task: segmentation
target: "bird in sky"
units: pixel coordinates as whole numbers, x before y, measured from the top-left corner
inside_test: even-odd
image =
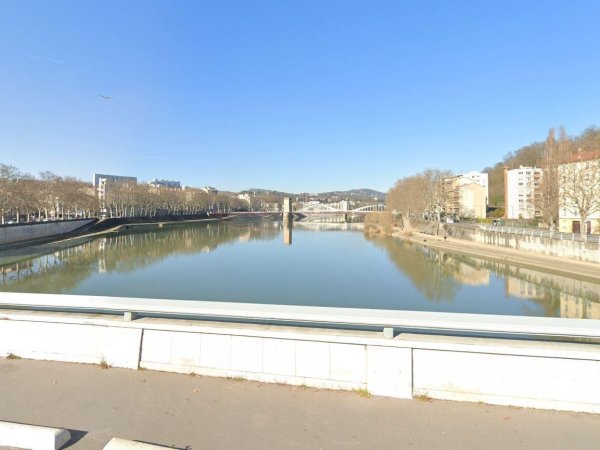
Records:
[[[105,100],[112,100],[113,98],[114,97],[103,95],[104,94],[99,94],[100,97]]]

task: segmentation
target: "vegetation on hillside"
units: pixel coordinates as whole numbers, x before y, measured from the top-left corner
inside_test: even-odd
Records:
[[[557,163],[556,159],[568,160],[569,156],[579,151],[585,153],[600,151],[600,128],[592,126],[575,136],[569,136],[562,126],[556,134],[555,129],[550,129],[546,140],[537,141],[508,153],[495,165],[484,168],[483,172],[488,173],[489,181],[489,205],[494,206],[504,206],[504,177],[503,172],[505,166],[512,169],[522,166],[528,166],[544,168],[553,163]],[[555,148],[559,145],[560,149]]]
[[[482,171],[488,173],[489,194],[488,205],[492,207],[504,207],[504,169],[514,169],[524,165],[543,169],[543,176],[534,201],[544,223],[552,227],[558,222],[559,204],[568,204],[577,206],[582,224],[592,214],[600,211],[600,164],[588,164],[583,172],[576,170],[558,170],[561,164],[572,162],[591,160],[600,158],[600,128],[590,127],[578,135],[570,137],[562,126],[557,133],[554,129],[550,129],[545,140],[534,142],[504,156],[502,160]],[[446,204],[448,194],[445,190],[443,179],[451,175],[451,172],[438,169],[426,169],[425,171],[399,179],[388,192],[387,205],[390,211],[396,211],[406,216],[417,214],[423,217],[438,220]],[[501,210],[494,208],[496,217],[500,215]],[[574,189],[565,189],[569,185]]]

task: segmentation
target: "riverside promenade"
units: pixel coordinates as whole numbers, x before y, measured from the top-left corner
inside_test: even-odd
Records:
[[[364,448],[401,449],[587,449],[600,448],[600,415],[548,411],[421,399],[407,400],[364,396],[359,392],[322,390],[229,379],[193,376],[142,370],[106,369],[93,365],[0,358],[0,420],[72,429],[75,437],[68,449],[100,449],[113,437],[143,441],[175,448],[195,450],[236,448],[253,449],[360,449]]]

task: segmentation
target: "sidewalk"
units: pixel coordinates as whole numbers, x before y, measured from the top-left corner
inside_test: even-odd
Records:
[[[431,235],[413,231],[409,237],[405,232],[397,230],[392,235],[393,237],[443,250],[461,253],[472,256],[485,258],[507,263],[511,263],[538,269],[563,275],[586,278],[594,282],[600,282],[600,264],[538,253],[529,251],[485,244],[467,240],[449,237],[444,241],[443,236]]]
[[[393,399],[378,397],[366,398],[357,393],[265,384],[248,381],[121,369],[103,369],[97,366],[40,361],[0,359],[0,420],[66,428],[81,431],[79,441],[72,445],[72,449],[100,449],[113,437],[145,441],[163,445],[196,450],[232,448],[241,449],[480,449],[600,449],[600,416],[439,401]]]

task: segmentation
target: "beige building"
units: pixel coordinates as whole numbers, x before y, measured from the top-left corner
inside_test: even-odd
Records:
[[[479,184],[485,188],[486,204],[488,203],[489,196],[489,192],[488,173],[482,172],[470,171],[472,172],[467,172],[459,175],[464,179],[473,181]]]
[[[590,159],[564,164],[558,166],[559,178],[559,231],[569,233],[580,233],[582,225],[578,204],[586,204],[590,210],[585,222],[585,230],[587,234],[600,234],[600,159]],[[575,197],[579,201],[574,201]]]
[[[485,186],[464,175],[459,175],[445,180],[447,193],[447,199],[445,211],[448,214],[465,218],[485,218],[487,207],[487,178]]]

